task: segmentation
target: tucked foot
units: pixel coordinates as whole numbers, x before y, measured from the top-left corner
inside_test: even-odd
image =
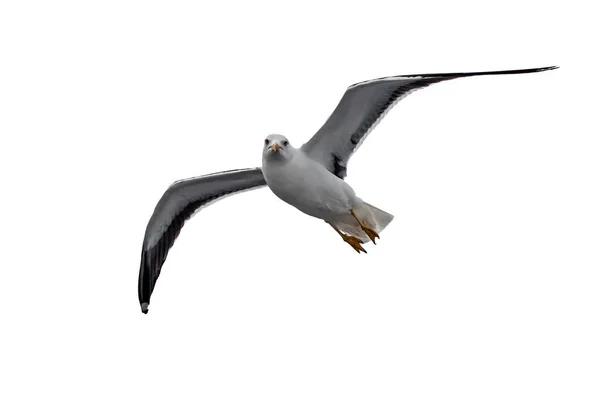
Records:
[[[379,239],[380,238],[377,232],[362,222],[358,217],[354,211],[355,210],[351,210],[351,212],[352,216],[356,219],[359,224],[361,228],[367,235],[373,243],[374,244],[376,244],[375,239]]]
[[[344,235],[343,237],[344,241],[354,248],[354,250],[355,250],[360,254],[361,251],[365,253],[367,253],[365,249],[361,246],[364,242],[360,239],[359,238],[348,235]]]
[[[349,235],[345,234],[338,229],[338,228],[333,225],[330,224],[337,233],[341,236],[343,240],[351,246],[355,250],[360,254],[361,251],[365,253],[367,253],[365,249],[361,246],[364,242],[360,239],[356,237]]]
[[[374,243],[372,244],[376,244],[375,240],[376,238],[378,239],[380,238],[377,232],[368,227],[362,227],[363,230],[371,240]]]

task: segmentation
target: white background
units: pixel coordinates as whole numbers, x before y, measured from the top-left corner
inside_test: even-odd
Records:
[[[354,3],[170,2],[122,1],[5,1],[0,7],[0,92],[2,253],[0,289],[0,398],[147,399],[597,399],[600,395],[600,251],[600,223],[597,22],[589,2],[505,1],[492,5],[461,1],[360,2]],[[367,254],[358,255],[328,226],[281,202],[267,188],[228,198],[200,212],[186,225],[170,253],[153,295],[149,315],[139,312],[137,281],[143,232],[156,203],[171,181],[227,169],[259,166],[263,138],[270,133],[284,133],[297,147],[310,138],[330,114],[347,86],[358,81],[397,74],[526,68],[559,65],[559,70],[530,75],[469,78],[438,84],[410,95],[392,110],[352,159],[347,180],[362,198],[397,217]]]

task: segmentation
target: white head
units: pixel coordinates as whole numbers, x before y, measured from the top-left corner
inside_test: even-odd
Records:
[[[263,160],[274,161],[289,161],[292,157],[296,149],[291,145],[286,137],[282,135],[276,134],[271,134],[264,140],[263,155]]]

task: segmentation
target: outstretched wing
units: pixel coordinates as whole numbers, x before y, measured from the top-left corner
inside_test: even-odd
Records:
[[[393,106],[404,97],[416,90],[424,88],[435,83],[458,78],[480,75],[520,74],[551,70],[558,67],[547,67],[543,68],[479,72],[457,73],[447,73],[393,76],[361,82],[349,86],[334,111],[318,132],[307,142],[301,148],[310,157],[320,163],[337,176],[343,179],[346,175],[348,161],[352,155],[358,148],[362,142]]]
[[[141,256],[141,261],[138,284],[138,294],[142,312],[147,313],[151,295],[169,251],[179,234],[186,220],[193,216],[200,208],[228,195],[251,189],[265,186],[266,182],[260,168],[225,171],[175,182],[168,188],[159,201],[151,217],[146,229]]]

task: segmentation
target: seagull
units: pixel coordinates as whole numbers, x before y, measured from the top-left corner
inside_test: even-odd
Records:
[[[463,77],[534,73],[556,69],[557,65],[543,68],[457,73],[435,73],[391,76],[359,82],[348,87],[333,112],[312,138],[299,147],[294,147],[284,135],[270,134],[264,139],[261,167],[229,170],[177,181],[170,185],[158,202],[148,223],[143,241],[138,283],[138,295],[142,313],[147,314],[152,293],[168,253],[186,222],[202,208],[227,196],[267,186],[280,199],[308,215],[326,222],[359,254],[366,251],[362,245],[371,242],[375,244],[381,233],[393,219],[393,215],[368,203],[358,196],[345,180],[349,160],[369,134],[392,108],[402,99],[411,93],[435,83]]]

